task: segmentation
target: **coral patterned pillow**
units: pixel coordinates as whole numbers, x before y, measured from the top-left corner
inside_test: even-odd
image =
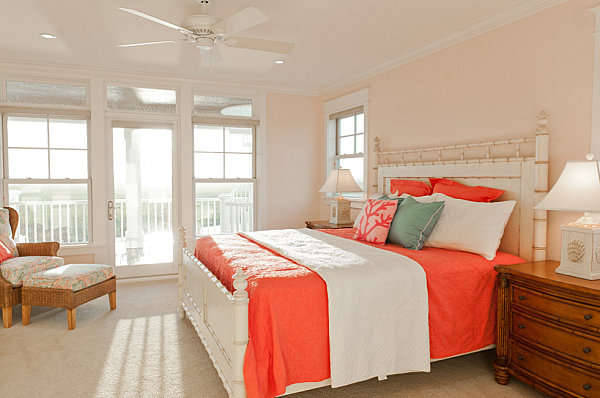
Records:
[[[0,263],[1,263],[8,259],[13,258],[13,255],[9,249],[0,241]]]
[[[16,244],[12,237],[12,230],[10,225],[9,214],[9,210],[5,208],[0,208],[0,241],[10,252],[13,257],[18,256],[18,253]]]
[[[397,209],[398,204],[398,200],[379,200],[369,199],[364,207],[364,211],[354,235],[354,239],[360,240],[376,244],[385,244],[393,218]]]

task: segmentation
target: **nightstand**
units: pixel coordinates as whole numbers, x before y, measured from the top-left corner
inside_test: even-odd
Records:
[[[554,271],[560,263],[554,261],[541,261],[514,265],[496,265],[498,288],[498,321],[497,356],[494,366],[496,382],[507,385],[510,374],[552,396],[569,397],[600,397],[600,280],[592,281],[558,274]]]
[[[331,229],[348,228],[352,228],[354,224],[353,223],[343,224],[333,224],[328,222],[330,221],[326,220],[321,220],[319,221],[305,221],[306,225],[307,228],[312,229]]]

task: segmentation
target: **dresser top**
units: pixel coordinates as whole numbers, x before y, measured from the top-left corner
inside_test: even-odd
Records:
[[[559,265],[558,261],[549,260],[509,265],[495,265],[496,272],[513,275],[527,279],[572,290],[581,291],[586,291],[593,294],[600,294],[600,280],[588,280],[556,273],[555,270]]]

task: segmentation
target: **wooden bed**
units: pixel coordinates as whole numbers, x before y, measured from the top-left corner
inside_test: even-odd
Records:
[[[485,185],[505,190],[500,200],[516,200],[517,204],[507,225],[500,250],[517,255],[526,260],[544,260],[546,256],[546,236],[547,218],[546,211],[533,209],[534,205],[546,194],[548,186],[548,116],[542,111],[537,118],[537,130],[531,136],[492,142],[452,145],[432,148],[412,149],[384,152],[379,149],[380,142],[376,137],[377,179],[376,192],[389,192],[389,179],[394,178],[426,180],[427,176],[448,178],[470,185]],[[248,340],[248,310],[247,275],[239,270],[234,276],[234,293],[230,293],[212,273],[194,255],[187,247],[188,241],[184,227],[179,227],[180,255],[178,273],[179,313],[182,318],[187,317],[194,327],[205,347],[229,395],[234,398],[246,397],[243,372],[244,357]],[[329,385],[330,380],[314,383],[299,383],[287,387],[285,395]]]

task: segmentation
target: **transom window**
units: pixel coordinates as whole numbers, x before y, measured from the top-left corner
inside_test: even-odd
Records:
[[[16,209],[20,216],[19,230],[15,238],[21,242],[32,242],[46,240],[56,240],[63,243],[84,243],[89,241],[89,225],[88,202],[89,187],[88,152],[88,118],[53,116],[15,115],[4,115],[4,152],[5,190],[8,194],[8,204]]]
[[[331,115],[330,119],[335,120],[336,126],[336,149],[334,157],[334,167],[349,169],[359,186],[364,189],[364,149],[365,145],[364,122],[364,117],[363,106]]]

